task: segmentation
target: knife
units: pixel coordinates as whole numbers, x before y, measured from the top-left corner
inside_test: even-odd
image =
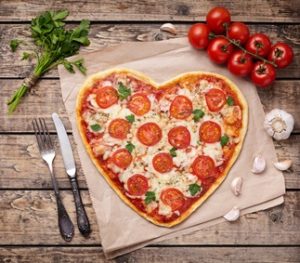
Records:
[[[70,180],[74,197],[76,209],[77,217],[77,222],[79,230],[82,235],[86,237],[90,234],[91,231],[89,221],[86,212],[82,203],[77,181],[76,176],[76,168],[72,150],[70,142],[64,126],[62,122],[57,113],[53,113],[52,118],[54,122],[58,136],[60,146],[64,164],[65,168]]]

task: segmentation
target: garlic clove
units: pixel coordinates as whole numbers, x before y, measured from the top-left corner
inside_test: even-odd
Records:
[[[282,140],[287,139],[290,135],[294,127],[294,119],[292,115],[283,110],[277,109],[273,109],[273,110],[266,114],[264,122],[264,127],[268,134],[276,140]]]
[[[223,216],[226,220],[232,222],[237,220],[240,216],[240,211],[238,207],[234,206],[230,211]]]
[[[235,196],[239,196],[241,194],[241,190],[243,182],[242,178],[240,177],[236,177],[236,178],[232,180],[231,185],[231,189],[233,193]]]
[[[264,158],[260,155],[258,155],[254,158],[253,162],[251,172],[257,174],[261,173],[265,170],[266,166],[266,162]]]
[[[176,27],[172,24],[170,23],[167,23],[163,24],[160,28],[161,31],[167,32],[172,34],[174,35],[178,34],[177,33]]]
[[[290,168],[292,164],[292,160],[283,160],[285,161],[275,162],[272,164],[276,167],[275,168],[281,171],[284,171]]]

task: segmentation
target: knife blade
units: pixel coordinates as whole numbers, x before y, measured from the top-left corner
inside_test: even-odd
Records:
[[[64,126],[62,122],[57,113],[53,113],[52,116],[57,132],[61,151],[63,159],[63,160],[67,174],[71,177],[75,177],[76,175],[76,168],[73,154],[70,142]]]
[[[74,197],[77,215],[77,222],[79,230],[83,236],[88,236],[91,231],[89,221],[80,196],[78,185],[76,178],[76,167],[73,154],[71,145],[67,134],[64,126],[62,122],[57,113],[53,113],[52,118],[55,125],[58,136],[61,151],[65,168],[70,180]]]

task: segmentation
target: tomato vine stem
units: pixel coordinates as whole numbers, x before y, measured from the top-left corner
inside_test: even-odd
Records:
[[[212,38],[216,38],[219,37],[223,38],[227,40],[232,44],[237,47],[244,52],[266,63],[270,64],[276,68],[277,68],[277,65],[273,62],[268,60],[257,54],[251,52],[247,50],[239,44],[239,43],[232,39],[227,36],[223,35],[215,35],[214,33],[210,33],[210,37]]]

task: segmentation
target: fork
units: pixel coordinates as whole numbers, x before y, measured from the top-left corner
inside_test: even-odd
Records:
[[[45,121],[42,117],[38,119],[34,119],[32,122],[33,127],[38,145],[39,150],[42,158],[47,164],[51,175],[52,184],[53,186],[57,204],[58,214],[58,221],[60,233],[65,241],[71,241],[74,234],[74,226],[63,204],[60,196],[58,184],[54,174],[53,167],[53,161],[56,155],[52,141]]]

